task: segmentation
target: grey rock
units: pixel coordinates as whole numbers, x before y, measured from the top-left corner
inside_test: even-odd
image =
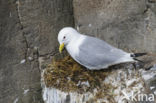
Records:
[[[149,1],[145,0],[129,0],[127,1],[119,0],[75,0],[73,1],[74,7],[75,26],[80,29],[78,30],[82,33],[89,35],[95,36],[102,39],[115,46],[119,48],[126,49],[133,50],[133,51],[144,52],[144,51],[149,52],[155,52],[156,50],[156,46],[155,42],[156,38],[156,29],[155,31],[156,26],[156,22],[155,3],[149,3]]]
[[[0,103],[43,103],[41,94],[42,90],[41,88],[40,79],[41,72],[39,67],[40,65],[38,60],[40,56],[54,55],[57,51],[56,46],[58,45],[57,38],[57,34],[60,29],[65,26],[73,26],[72,5],[72,0],[55,0],[51,1],[47,0],[0,0]],[[33,59],[29,60],[31,56]]]

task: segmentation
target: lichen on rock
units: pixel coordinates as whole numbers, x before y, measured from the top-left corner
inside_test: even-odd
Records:
[[[103,69],[96,71],[92,71],[80,65],[76,62],[69,56],[66,56],[60,59],[53,59],[51,64],[47,65],[42,75],[44,87],[43,88],[43,96],[45,103],[52,103],[50,102],[56,103],[60,102],[65,103],[114,103],[123,103],[124,100],[129,101],[128,103],[132,103],[126,98],[125,99],[125,95],[127,95],[131,98],[134,95],[138,95],[142,93],[145,93],[146,88],[143,80],[139,71],[135,69],[131,63],[127,63],[116,65],[113,66],[108,69]]]
[[[45,83],[47,87],[54,87],[61,90],[69,92],[72,91],[76,91],[80,93],[87,92],[87,91],[91,91],[95,88],[101,88],[99,87],[104,86],[106,90],[106,94],[108,92],[107,90],[112,87],[111,85],[107,84],[101,84],[102,81],[104,81],[106,76],[112,73],[109,71],[105,72],[105,70],[95,71],[91,71],[84,67],[80,65],[76,62],[69,56],[67,56],[63,58],[58,60],[53,59],[52,63],[48,65],[47,66],[46,70],[44,71],[44,75],[43,75]]]

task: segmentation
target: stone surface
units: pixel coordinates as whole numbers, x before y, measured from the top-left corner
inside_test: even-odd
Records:
[[[73,22],[72,1],[70,0],[55,0],[51,1],[47,0],[0,0],[0,103],[43,103],[41,93],[42,91],[40,81],[40,70],[39,66],[40,66],[39,58],[41,57],[53,55],[57,52],[56,46],[58,45],[57,38],[57,34],[60,29],[65,26],[73,26]]]
[[[121,68],[119,69],[113,69],[111,73],[107,71],[109,75],[106,76],[104,80],[105,81],[100,82],[100,87],[96,86],[93,90],[84,92],[78,92],[78,90],[72,91],[74,90],[64,91],[60,90],[67,87],[63,87],[59,88],[51,87],[46,87],[44,79],[43,78],[45,77],[42,77],[43,99],[45,102],[46,103],[155,103],[154,98],[154,93],[150,93],[147,89],[142,78],[142,74],[141,76],[140,73],[147,73],[146,77],[147,77],[147,74],[150,77],[151,74],[143,70],[139,71],[137,71],[133,68],[132,64],[126,64],[126,66],[121,66]],[[79,85],[76,83],[79,88],[88,88],[92,87],[92,83],[91,85],[90,82],[86,81],[81,81],[80,79],[79,84]],[[144,95],[142,94],[148,95],[150,95],[145,98],[147,100],[140,99],[139,95]],[[155,89],[155,86],[151,86],[154,92]],[[146,81],[147,80],[151,79],[150,78],[146,78]],[[73,84],[73,81],[75,84],[74,80],[71,80]],[[86,85],[81,85],[82,83],[82,82]],[[50,77],[54,79],[56,77]],[[70,83],[68,79],[67,83]],[[109,87],[107,87],[108,84]],[[148,99],[151,98],[153,99]],[[59,87],[59,83],[58,86]]]
[[[127,1],[119,0],[73,0],[74,9],[75,25],[79,30],[82,33],[98,37],[117,47],[124,49],[135,50],[139,52],[144,52],[142,51],[151,52],[155,52],[156,50],[156,46],[155,42],[156,38],[156,20],[155,5],[156,3],[149,0],[129,0]]]
[[[53,1],[45,0],[19,0],[18,2],[17,0],[19,14],[20,14],[19,16],[21,23],[23,27],[23,31],[25,36],[28,43],[29,48],[32,49],[36,46],[39,50],[39,55],[44,55],[49,53],[54,52],[58,49],[55,48],[58,47],[57,35],[59,30],[63,27],[68,26],[72,26],[74,22],[73,20],[72,1],[73,0],[62,1],[64,0],[51,0]]]

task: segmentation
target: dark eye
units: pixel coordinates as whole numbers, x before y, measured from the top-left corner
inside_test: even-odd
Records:
[[[65,39],[67,37],[65,36],[62,38]]]

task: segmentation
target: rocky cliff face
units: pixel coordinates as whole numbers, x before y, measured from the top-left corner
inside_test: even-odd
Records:
[[[74,8],[75,24],[78,29],[79,27],[79,31],[85,34],[92,35],[100,38],[106,41],[115,46],[123,49],[125,48],[142,52],[143,51],[147,51],[151,52],[152,51],[156,52],[156,46],[155,42],[156,38],[156,29],[155,31],[156,25],[156,5],[155,0],[129,0],[127,1],[119,0],[74,0],[73,4]]]
[[[72,0],[51,0],[53,1],[45,0],[0,0],[0,103],[43,103],[42,100],[40,82],[40,77],[41,71],[39,67],[39,57],[46,56],[54,55],[56,51],[57,41],[57,34],[60,29],[65,26],[73,26],[73,21]]]
[[[41,91],[42,91],[40,84],[41,67],[44,62],[51,61],[51,57],[52,57],[58,52],[57,49],[58,44],[57,41],[57,34],[59,30],[63,27],[68,26],[74,26],[75,21],[75,27],[82,33],[95,36],[100,38],[117,47],[124,49],[128,49],[128,51],[137,51],[156,52],[156,42],[155,44],[156,36],[156,0],[130,0],[126,1],[120,0],[58,0],[0,0],[0,103],[42,103]]]

